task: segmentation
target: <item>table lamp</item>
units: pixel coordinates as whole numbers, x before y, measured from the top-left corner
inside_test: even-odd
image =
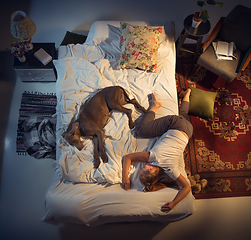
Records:
[[[29,45],[29,49],[32,49],[33,47],[32,43],[31,42],[31,38],[34,34],[36,30],[36,26],[34,22],[22,11],[17,11],[11,14],[11,34],[15,37],[22,40],[30,42]]]

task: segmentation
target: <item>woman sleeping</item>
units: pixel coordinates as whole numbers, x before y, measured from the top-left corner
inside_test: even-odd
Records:
[[[162,211],[167,212],[171,210],[181,201],[187,196],[191,189],[189,184],[183,176],[179,173],[178,164],[179,160],[182,155],[187,144],[193,133],[193,128],[190,122],[186,118],[189,108],[189,100],[191,89],[187,89],[184,93],[184,97],[179,109],[179,116],[175,115],[170,115],[154,120],[157,109],[163,105],[158,100],[153,92],[149,97],[150,104],[148,109],[141,120],[135,123],[135,128],[136,134],[140,137],[160,137],[152,149],[146,152],[138,152],[125,155],[122,159],[122,185],[125,190],[130,190],[130,181],[128,177],[129,169],[131,162],[137,161],[146,162],[146,163],[140,172],[140,180],[145,186],[144,191],[154,191],[159,190],[168,186],[176,186],[180,188],[180,190],[172,201],[164,204],[161,208]]]

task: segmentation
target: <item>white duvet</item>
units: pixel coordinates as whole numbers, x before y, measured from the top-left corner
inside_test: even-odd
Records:
[[[98,89],[108,86],[117,85],[121,86],[126,89],[132,99],[134,96],[146,109],[148,106],[147,94],[155,92],[163,102],[163,107],[162,112],[176,114],[176,99],[173,99],[172,94],[169,89],[172,89],[166,74],[162,71],[158,74],[147,73],[138,70],[122,71],[114,70],[111,68],[107,59],[102,59],[92,63],[87,59],[73,57],[55,61],[54,63],[59,73],[58,79],[63,79],[57,82],[57,91],[58,103],[57,107],[58,117],[58,127],[57,136],[59,140],[59,162],[64,178],[73,182],[99,182],[117,183],[121,182],[121,160],[122,156],[128,153],[136,151],[137,141],[134,135],[134,130],[129,129],[127,116],[119,112],[113,112],[105,128],[105,148],[107,149],[108,163],[100,165],[98,169],[93,168],[93,149],[92,140],[84,139],[85,148],[80,152],[74,147],[68,144],[61,136],[62,132],[65,131],[72,118],[76,116],[83,101],[91,95]],[[133,109],[133,119],[137,119],[140,114],[134,109],[133,105],[128,104],[127,108]],[[60,72],[59,68],[65,70]]]
[[[54,64],[58,74],[56,86],[57,90],[57,139],[58,143],[57,150],[57,158],[54,178],[46,197],[46,207],[47,211],[44,221],[55,220],[77,222],[88,225],[99,225],[107,222],[124,221],[153,220],[152,216],[156,221],[175,221],[190,215],[194,211],[192,194],[190,194],[168,214],[161,212],[160,207],[165,203],[172,200],[177,193],[176,189],[165,189],[152,193],[142,193],[142,185],[138,179],[138,174],[141,164],[137,163],[131,166],[130,173],[132,189],[125,192],[121,187],[122,168],[121,161],[123,155],[137,151],[143,151],[151,149],[157,139],[142,139],[135,137],[134,129],[129,129],[127,116],[114,110],[105,127],[105,145],[109,163],[101,163],[98,169],[93,168],[93,145],[91,140],[84,139],[84,149],[80,151],[67,143],[61,135],[67,128],[71,119],[77,116],[80,106],[87,98],[92,96],[97,90],[105,87],[118,85],[124,87],[131,98],[135,97],[144,107],[148,109],[148,100],[147,95],[154,91],[162,103],[162,107],[157,111],[156,118],[169,114],[178,114],[178,109],[175,76],[175,51],[173,35],[173,23],[169,22],[165,29],[170,30],[170,36],[164,35],[160,47],[158,59],[158,73],[150,73],[136,69],[126,70],[116,70],[119,55],[117,42],[119,38],[114,37],[119,34],[119,22],[96,22],[92,27],[86,43],[82,45],[69,45],[61,50],[60,60],[54,60]],[[102,28],[105,36],[107,29],[115,35],[108,42],[107,38],[91,36],[94,31]],[[133,105],[127,103],[126,107],[132,109],[132,114],[134,121],[142,114],[136,111]],[[180,171],[186,177],[184,169],[184,160],[180,158]],[[99,36],[103,32],[98,31]]]

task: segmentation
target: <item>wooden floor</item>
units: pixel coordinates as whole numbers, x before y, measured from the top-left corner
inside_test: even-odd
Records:
[[[251,221],[251,197],[230,198],[197,200],[195,202],[195,206],[197,210],[193,215],[181,221],[169,224],[164,224],[147,222],[131,223],[121,223],[109,224],[94,228],[77,225],[61,225],[57,226],[50,224],[43,223],[41,220],[45,213],[45,208],[44,199],[54,173],[52,165],[54,160],[37,160],[29,156],[19,156],[15,151],[16,147],[15,145],[18,116],[18,112],[23,91],[35,91],[48,92],[55,91],[55,84],[22,83],[13,70],[13,57],[7,52],[0,52],[0,123],[0,153],[1,167],[3,162],[3,169],[0,199],[0,239],[23,240],[71,240],[84,239],[88,240],[125,239],[164,240],[168,239],[173,240],[213,240],[220,240],[224,239],[233,240],[238,239],[243,240],[247,240],[251,239],[250,223]]]
[[[1,51],[0,54],[0,182],[2,178],[2,166],[4,151],[4,145],[5,141],[4,140],[6,132],[8,122],[11,103],[13,92],[15,85],[16,79],[16,75],[12,66],[13,66],[13,55],[12,55],[7,51]]]

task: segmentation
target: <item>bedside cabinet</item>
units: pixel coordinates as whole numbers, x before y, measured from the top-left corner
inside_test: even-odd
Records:
[[[55,82],[56,80],[56,72],[52,61],[51,61],[46,65],[45,65],[38,60],[34,55],[35,52],[41,48],[43,48],[48,54],[52,56],[52,59],[56,59],[57,57],[55,46],[55,43],[33,43],[33,49],[28,52],[25,53],[26,58],[26,62],[21,62],[16,58],[14,58],[14,68],[19,77],[21,78],[22,82]]]

